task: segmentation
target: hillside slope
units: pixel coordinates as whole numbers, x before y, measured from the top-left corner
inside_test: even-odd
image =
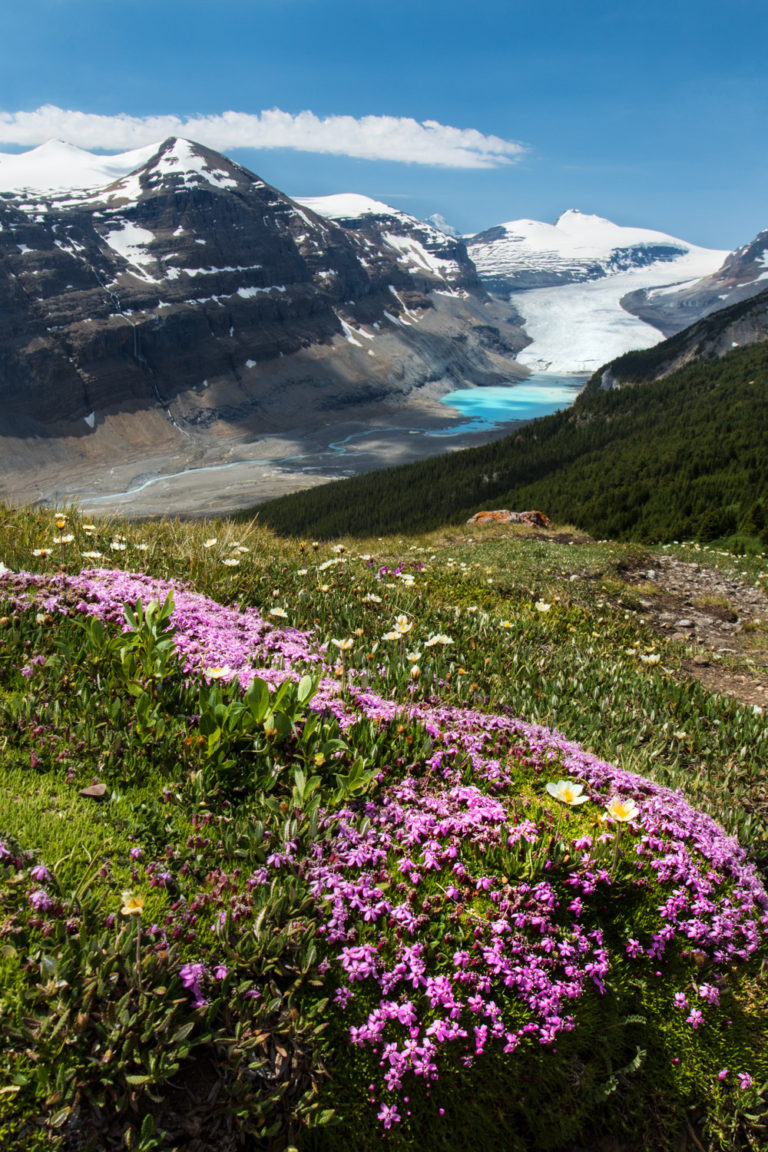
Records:
[[[768,342],[734,350],[720,359],[696,361],[667,377],[630,388],[602,390],[598,380],[579,397],[570,409],[531,423],[513,435],[491,444],[414,465],[347,480],[263,505],[258,511],[262,520],[282,533],[324,536],[427,529],[446,522],[457,524],[481,508],[541,508],[558,521],[576,524],[597,536],[661,541],[698,535],[709,540],[743,527],[753,532],[762,530],[768,510],[764,505],[768,435]]]
[[[595,375],[589,386],[606,388],[660,378],[689,363],[723,356],[735,348],[754,344],[768,339],[768,288],[764,288],[760,293],[712,313],[653,348],[638,352],[628,352],[609,363]]]

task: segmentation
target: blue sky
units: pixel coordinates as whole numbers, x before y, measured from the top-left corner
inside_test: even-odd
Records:
[[[608,217],[619,223],[656,228],[704,245],[732,249],[768,226],[767,179],[768,71],[765,66],[768,12],[767,0],[602,0],[441,0],[131,0],[25,0],[0,11],[0,150],[17,151],[61,134],[84,147],[121,151],[163,136],[180,120],[180,133],[199,139],[204,121],[210,142],[288,193],[311,196],[350,190],[380,198],[421,217],[438,211],[463,232],[474,232],[520,216],[552,221],[569,206]],[[274,108],[285,115],[264,118]]]

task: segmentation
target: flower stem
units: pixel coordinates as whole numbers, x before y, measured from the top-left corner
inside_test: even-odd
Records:
[[[614,878],[618,863],[620,839],[621,837],[622,827],[620,824],[616,826],[614,850],[612,866],[610,876],[611,880]]]
[[[137,986],[140,992],[141,990],[141,975],[140,954],[141,932],[141,924],[140,917],[136,917],[136,974]]]

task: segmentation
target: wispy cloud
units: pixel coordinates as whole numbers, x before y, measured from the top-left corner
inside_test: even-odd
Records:
[[[419,122],[411,118],[383,116],[337,116],[319,117],[307,110],[295,115],[274,108],[255,114],[229,111],[218,115],[183,117],[172,115],[141,117],[87,113],[45,105],[32,112],[0,112],[0,143],[35,146],[55,137],[81,147],[118,151],[136,148],[170,136],[184,136],[219,150],[242,148],[270,149],[277,148],[443,167],[489,169],[512,163],[526,150],[521,144],[472,129],[459,129],[430,120]]]

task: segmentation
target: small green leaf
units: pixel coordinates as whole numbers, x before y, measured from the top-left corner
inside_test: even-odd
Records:
[[[192,1031],[195,1025],[195,1021],[192,1021],[179,1028],[172,1038],[170,1043],[175,1044],[180,1043],[188,1037]]]
[[[317,690],[317,685],[311,676],[303,676],[300,681],[297,690],[297,700],[299,704],[306,704],[315,694]]]
[[[140,1132],[140,1136],[143,1141],[151,1137],[156,1132],[156,1126],[154,1118],[149,1112],[143,1119]]]

